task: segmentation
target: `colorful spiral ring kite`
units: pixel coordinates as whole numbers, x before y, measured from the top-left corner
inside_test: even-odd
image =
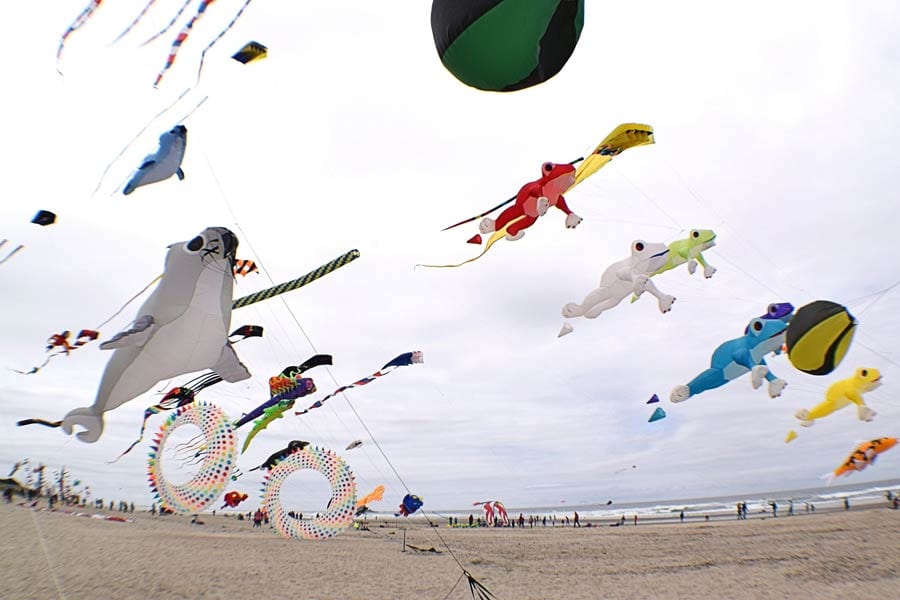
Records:
[[[148,471],[151,488],[161,507],[180,513],[200,512],[216,501],[228,483],[237,458],[237,445],[231,420],[215,405],[200,402],[181,407],[164,422],[154,439],[149,456]],[[189,481],[179,486],[166,481],[162,469],[162,449],[170,434],[179,427],[188,424],[194,425],[200,429],[204,439],[205,457],[198,473]]]
[[[323,540],[336,536],[345,530],[353,521],[356,505],[356,484],[352,473],[344,460],[331,450],[308,447],[287,456],[268,472],[264,484],[262,504],[274,527],[284,537],[314,540]],[[332,488],[332,497],[327,510],[314,519],[302,520],[290,516],[281,505],[280,492],[284,481],[294,472],[303,469],[311,469],[319,472],[327,478]]]

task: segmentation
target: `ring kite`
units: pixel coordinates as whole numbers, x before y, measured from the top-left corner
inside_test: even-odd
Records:
[[[283,537],[299,539],[324,540],[340,534],[352,523],[355,514],[356,500],[356,485],[353,475],[345,461],[332,451],[315,447],[308,447],[289,455],[267,472],[264,484],[262,504],[274,527]],[[319,472],[327,478],[332,488],[332,495],[327,510],[314,519],[303,520],[292,517],[285,511],[281,504],[280,494],[283,483],[292,473],[305,469],[311,469]]]
[[[180,408],[165,421],[155,438],[149,454],[148,471],[151,489],[160,506],[178,513],[194,513],[202,511],[215,502],[227,485],[237,457],[236,441],[231,421],[222,410],[212,404],[198,402]],[[162,468],[162,450],[170,434],[179,427],[188,424],[201,428],[206,451],[200,470],[190,481],[180,485],[171,484],[165,479]]]

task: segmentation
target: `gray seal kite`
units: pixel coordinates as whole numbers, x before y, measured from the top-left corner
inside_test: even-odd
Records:
[[[160,381],[200,370],[211,369],[225,381],[236,382],[249,378],[251,374],[238,358],[228,339],[233,301],[233,267],[238,241],[233,232],[221,227],[210,227],[189,241],[169,245],[163,275],[157,287],[141,307],[132,326],[101,345],[102,350],[115,350],[106,366],[93,406],[74,409],[63,418],[60,426],[68,434],[72,434],[75,424],[86,429],[75,435],[82,441],[92,443],[98,440],[104,429],[103,414],[145,393]]]
[[[185,175],[181,167],[186,148],[187,128],[182,125],[177,125],[169,131],[162,134],[159,139],[159,147],[156,152],[145,157],[143,162],[123,190],[124,195],[128,195],[141,186],[162,181],[176,174],[179,180],[183,180]]]

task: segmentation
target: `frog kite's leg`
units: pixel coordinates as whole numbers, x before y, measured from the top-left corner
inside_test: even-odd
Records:
[[[709,368],[693,379],[686,385],[677,386],[672,392],[669,400],[674,403],[685,401],[692,396],[722,386],[728,382],[722,369],[713,368]]]

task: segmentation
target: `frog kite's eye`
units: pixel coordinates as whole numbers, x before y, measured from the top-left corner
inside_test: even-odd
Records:
[[[755,320],[752,326],[752,328],[755,332],[759,332],[762,331],[763,327],[763,323],[759,320]]]
[[[542,170],[546,173],[550,173],[554,167],[553,163],[547,162],[545,162],[542,166]]]
[[[868,375],[868,370],[866,369],[862,369],[861,372],[862,377],[867,377]]]
[[[644,250],[645,246],[644,242],[638,241],[634,243],[634,250],[639,252]]]
[[[697,229],[693,230],[690,233],[691,238],[696,239],[700,238],[700,234],[699,230],[695,230]]]

